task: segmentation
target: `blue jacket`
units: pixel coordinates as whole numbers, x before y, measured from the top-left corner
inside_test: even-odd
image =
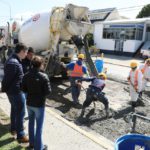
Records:
[[[76,62],[72,62],[67,65],[66,68],[69,70],[73,70],[75,65],[75,63],[76,63],[81,66],[82,65],[82,68],[83,73],[86,74],[87,72],[87,70],[85,66],[83,66],[82,63],[82,61],[78,60]]]
[[[4,76],[2,82],[2,91],[7,93],[10,94],[16,94],[20,92],[21,92],[21,86],[23,75],[24,75],[23,72],[21,61],[17,55],[15,54],[13,54],[6,62],[4,66]]]
[[[22,65],[24,74],[28,72],[31,68],[32,64],[31,66],[31,60],[29,60],[26,56],[26,58],[22,60]]]
[[[82,78],[81,81],[84,81],[91,82],[90,86],[89,84],[90,87],[99,89],[101,91],[104,89],[105,85],[105,81],[96,77],[91,77],[87,78]]]

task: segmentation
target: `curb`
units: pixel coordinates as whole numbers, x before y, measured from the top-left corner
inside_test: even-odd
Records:
[[[130,68],[130,66],[118,64],[113,63],[104,61],[104,63],[109,64],[120,66]]]
[[[68,126],[70,127],[79,133],[85,136],[90,139],[94,142],[102,147],[107,150],[114,150],[114,146],[113,142],[109,140],[102,136],[97,136],[97,137],[93,135],[92,134],[87,132],[79,127],[73,123],[68,121],[59,115],[55,112],[50,109],[51,108],[46,108],[46,111],[52,115],[56,118],[64,123]]]

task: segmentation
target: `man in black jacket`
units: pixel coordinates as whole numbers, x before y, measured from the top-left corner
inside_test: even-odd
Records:
[[[43,146],[42,137],[42,132],[44,117],[45,110],[45,106],[46,96],[50,94],[51,90],[50,82],[48,76],[44,73],[39,70],[41,70],[43,61],[41,57],[37,56],[35,56],[32,61],[32,67],[33,67],[28,73],[27,72],[23,78],[23,80],[22,87],[24,92],[27,93],[27,107],[29,119],[29,148],[33,148],[36,150],[46,150],[48,146],[44,145]],[[36,133],[34,133],[34,129],[35,123],[36,121]]]
[[[21,65],[21,60],[25,58],[27,53],[27,47],[20,43],[18,44],[17,44],[15,48],[15,52],[6,62],[4,66],[4,76],[2,82],[2,92],[6,92],[7,95],[11,105],[11,112],[10,116],[11,124],[11,131],[12,135],[16,134],[17,132],[17,138],[19,142],[28,142],[28,138],[25,135],[23,124],[24,117],[25,113],[25,103],[26,101],[25,96],[21,90],[22,79],[24,74],[23,75],[22,63]]]
[[[31,68],[31,61],[34,55],[34,51],[32,47],[30,47],[28,48],[27,57],[26,55],[25,59],[22,60],[22,65],[24,74],[28,72]]]

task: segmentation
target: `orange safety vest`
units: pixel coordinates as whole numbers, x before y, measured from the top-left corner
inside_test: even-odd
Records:
[[[72,71],[70,76],[73,77],[82,77],[83,75],[82,66],[81,66],[76,63],[74,67],[73,71]]]
[[[142,74],[144,74],[144,73],[146,69],[147,65],[143,65],[145,66],[141,69]]]
[[[137,90],[138,82],[138,76],[139,70],[136,70],[134,78],[134,86]],[[130,71],[130,75],[129,79],[130,83],[131,83],[130,77],[131,79],[131,72],[133,71]]]

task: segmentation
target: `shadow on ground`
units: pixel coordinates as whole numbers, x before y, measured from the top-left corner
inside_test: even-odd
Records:
[[[75,122],[76,123],[79,125],[84,125],[89,127],[93,124],[97,122],[98,122],[110,119],[112,118],[116,120],[124,117],[125,113],[126,115],[131,113],[132,111],[133,113],[133,110],[131,106],[130,106],[128,107],[127,107],[117,112],[112,109],[109,110],[109,115],[110,116],[106,117],[105,110],[99,110],[99,112],[95,112],[95,109],[91,109],[85,116],[86,117],[79,116]]]
[[[59,85],[63,85],[67,88],[70,86],[64,85],[62,78],[51,78],[51,83],[52,91],[52,95],[51,93],[48,97],[48,100],[46,106],[49,107],[53,107],[58,110],[65,114],[70,111],[70,109],[74,108],[75,109],[81,109],[82,107],[82,105],[80,104],[75,105],[71,100],[70,102],[70,99],[64,97],[63,94],[65,95],[68,94],[64,92],[67,92],[63,89],[59,87]],[[66,91],[69,92],[70,92],[70,90]],[[54,101],[53,103],[51,102]]]

